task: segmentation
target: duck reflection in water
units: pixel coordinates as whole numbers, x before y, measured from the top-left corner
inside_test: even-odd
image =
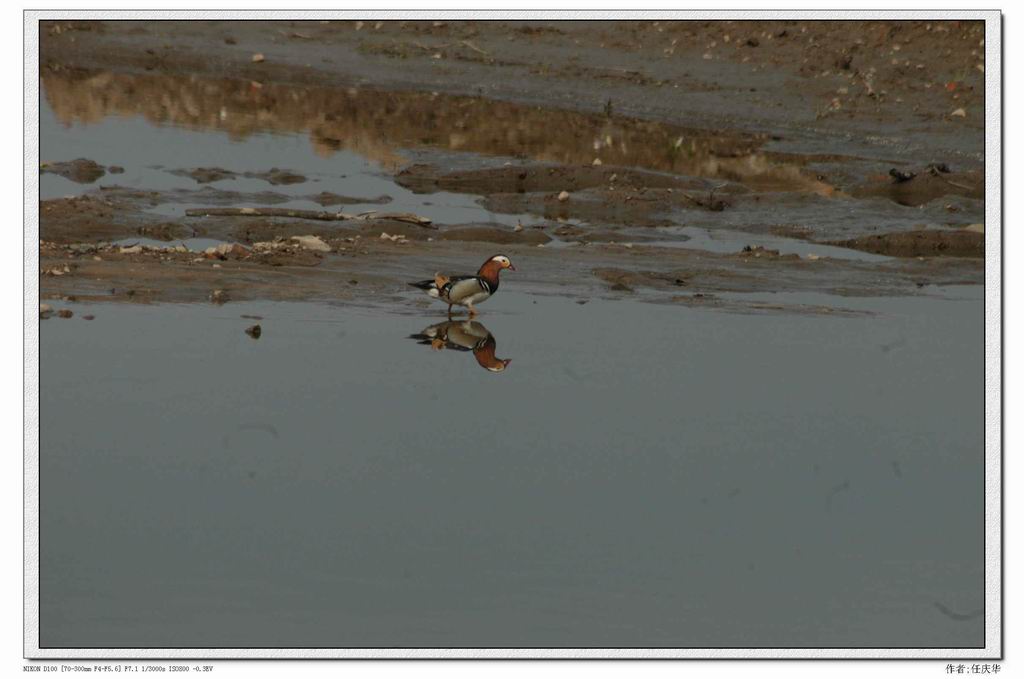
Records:
[[[511,362],[511,359],[500,359],[495,356],[496,340],[483,324],[472,320],[448,321],[428,326],[421,332],[409,336],[420,344],[431,346],[436,351],[447,349],[465,352],[471,352],[479,365],[490,372],[503,372]]]

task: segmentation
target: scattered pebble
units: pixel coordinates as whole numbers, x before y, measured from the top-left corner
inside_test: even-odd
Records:
[[[261,63],[265,61],[265,56],[261,53],[254,53],[251,59],[253,63]]]
[[[250,254],[249,250],[240,244],[236,243],[224,243],[204,249],[203,253],[206,258],[226,259],[229,257],[243,258]],[[183,246],[179,246],[182,250],[174,249],[180,252],[184,252],[188,250]]]
[[[307,235],[303,236],[294,236],[290,239],[296,242],[300,247],[311,250],[325,252],[329,252],[331,248],[328,244],[318,237],[314,235]]]
[[[57,313],[58,316],[65,319],[73,317],[73,312],[68,309],[60,309]]]
[[[568,200],[570,196],[569,192],[564,190],[559,193],[557,198],[559,202],[564,202]]]
[[[245,333],[254,339],[259,339],[262,332],[261,327],[258,323],[245,329]]]
[[[959,108],[955,110],[950,114],[953,117],[958,117],[965,118],[967,114],[965,108]]]

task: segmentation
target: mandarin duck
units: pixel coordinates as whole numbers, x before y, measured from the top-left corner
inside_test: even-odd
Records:
[[[420,333],[411,335],[410,339],[415,339],[420,344],[428,345],[437,351],[448,349],[458,351],[471,351],[479,365],[490,372],[503,372],[511,362],[511,359],[500,359],[495,356],[496,340],[486,327],[476,321],[466,320],[464,321],[449,321],[429,326]]]
[[[483,302],[495,293],[499,286],[499,274],[502,269],[516,270],[507,256],[499,254],[487,259],[474,276],[448,276],[438,273],[431,279],[408,284],[425,291],[431,297],[448,304],[448,316],[451,317],[453,305],[467,306],[470,318],[477,314],[474,304]]]

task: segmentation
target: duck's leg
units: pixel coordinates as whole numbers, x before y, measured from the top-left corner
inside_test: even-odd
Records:
[[[473,318],[477,315],[477,311],[476,310],[472,305],[473,304],[469,304],[468,306],[467,304],[469,314],[469,318]]]
[[[448,308],[447,315],[449,319],[449,321],[452,317],[452,308],[453,304],[449,303]]]

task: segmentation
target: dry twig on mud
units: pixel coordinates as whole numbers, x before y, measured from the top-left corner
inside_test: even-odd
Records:
[[[477,46],[469,40],[463,40],[459,43],[488,58],[491,54]]]

